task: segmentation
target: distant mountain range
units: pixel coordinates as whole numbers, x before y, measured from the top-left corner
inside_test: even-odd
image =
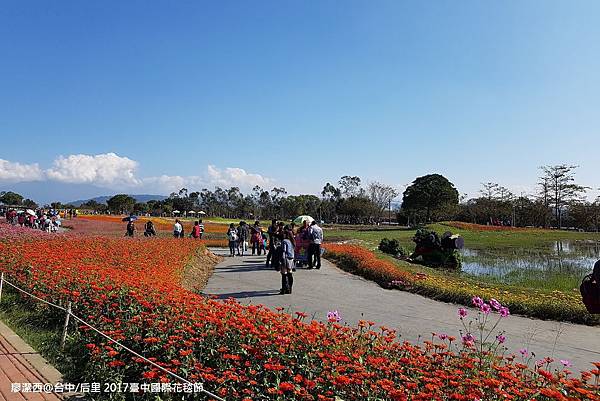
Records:
[[[162,195],[139,194],[130,194],[129,196],[133,197],[137,202],[147,202],[151,200],[163,200],[169,197]],[[88,199],[68,202],[68,204],[79,207],[82,204],[92,200],[100,204],[104,203],[114,195],[108,195],[106,196],[100,196]]]
[[[124,192],[119,192],[109,189],[87,184],[75,184],[45,181],[38,181],[34,182],[23,182],[4,185],[0,186],[0,191],[12,191],[20,194],[26,198],[32,199],[40,205],[49,204],[56,201],[60,201],[61,203],[78,205],[91,199],[93,199],[100,203],[104,202],[113,195]],[[130,195],[140,202],[144,202],[153,199],[161,200],[167,198],[167,196],[161,195]],[[76,201],[72,202],[73,199],[81,199]]]

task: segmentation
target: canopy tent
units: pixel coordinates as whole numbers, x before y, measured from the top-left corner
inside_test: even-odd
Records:
[[[293,220],[293,223],[297,225],[302,225],[304,221],[307,221],[310,225],[314,220],[315,219],[310,216],[306,215],[302,215],[300,216],[299,216]]]
[[[171,212],[174,214],[177,214],[182,213],[178,210],[175,210]]]
[[[192,210],[193,211],[188,211],[188,214],[196,214],[196,212]]]
[[[199,211],[198,214],[205,215],[206,215],[206,212],[202,211]]]

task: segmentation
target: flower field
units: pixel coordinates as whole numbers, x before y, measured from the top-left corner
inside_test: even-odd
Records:
[[[122,222],[123,216],[101,215],[81,215],[74,219],[64,220],[64,227],[69,229],[73,232],[91,235],[99,235],[120,237],[124,235],[126,223]],[[225,237],[227,229],[227,225],[216,223],[204,222],[205,230],[202,241],[205,246],[224,247],[229,246]],[[158,236],[163,237],[171,237],[174,223],[174,219],[155,217],[148,218],[142,217],[136,221],[137,232],[135,236],[142,236],[144,224],[149,220],[153,221]],[[186,235],[190,233],[193,225],[191,221],[182,220]]]
[[[257,305],[243,306],[233,301],[217,301],[186,290],[180,285],[184,267],[205,252],[202,243],[191,239],[151,238],[135,239],[71,234],[53,235],[0,225],[0,267],[11,280],[42,298],[57,303],[73,302],[73,312],[101,330],[164,367],[194,382],[202,382],[207,389],[229,400],[483,400],[600,400],[598,384],[600,363],[594,370],[575,375],[565,371],[552,373],[542,369],[532,370],[508,357],[500,357],[480,350],[463,338],[462,343],[451,336],[437,336],[421,346],[397,342],[394,331],[363,321],[358,327],[340,326],[332,311],[330,323],[307,322],[301,313],[291,315]],[[83,327],[69,337],[67,350],[77,365],[79,376],[75,380],[101,382],[171,382],[165,374]],[[327,249],[378,279],[394,278],[398,285],[408,285],[428,280],[408,272],[399,272],[393,263],[383,261],[372,269],[367,268],[378,261],[374,254],[331,246]],[[61,315],[48,309],[48,316],[60,325]],[[136,395],[136,399],[156,399],[156,394]],[[165,394],[161,399],[174,399]],[[194,399],[206,399],[203,394]]]
[[[442,274],[432,269],[431,274],[422,272],[422,267],[417,271],[412,269],[411,265],[397,263],[391,259],[380,259],[371,251],[357,245],[335,244],[326,244],[327,257],[337,263],[339,267],[377,282],[384,287],[390,288],[394,287],[424,295],[434,299],[464,304],[469,304],[473,296],[482,296],[488,298],[494,298],[510,307],[513,312],[529,316],[550,319],[595,325],[600,323],[598,316],[589,314],[581,301],[581,297],[578,291],[567,292],[555,291],[550,292],[534,289],[515,288],[477,281],[456,275]]]

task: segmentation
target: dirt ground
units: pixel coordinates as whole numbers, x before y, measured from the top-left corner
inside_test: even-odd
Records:
[[[182,287],[190,291],[199,292],[204,288],[207,283],[209,278],[213,272],[216,265],[222,261],[223,257],[216,255],[205,249],[200,251],[200,255],[194,255],[184,269],[182,276]]]

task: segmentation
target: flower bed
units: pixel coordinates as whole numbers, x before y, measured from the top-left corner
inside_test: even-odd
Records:
[[[594,325],[600,324],[600,318],[587,312],[581,300],[579,292],[567,293],[556,291],[549,292],[533,289],[514,288],[470,280],[456,275],[444,275],[437,272],[430,274],[412,271],[412,266],[404,266],[400,263],[378,258],[376,254],[366,249],[356,245],[336,244],[326,244],[327,257],[335,261],[341,268],[375,281],[384,287],[389,288],[393,287],[421,294],[435,299],[468,305],[473,297],[477,295],[489,298],[494,298],[509,306],[513,312],[533,317]]]
[[[599,400],[597,383],[600,370],[583,374],[581,379],[567,378],[564,373],[534,372],[508,358],[483,355],[472,347],[457,348],[451,336],[428,342],[422,347],[395,341],[395,333],[385,328],[376,329],[372,322],[362,322],[356,329],[332,323],[304,322],[305,315],[276,313],[258,305],[244,306],[232,301],[221,302],[203,297],[186,290],[179,285],[183,267],[203,249],[199,241],[175,239],[134,239],[47,234],[0,226],[0,266],[9,278],[43,298],[58,303],[73,302],[73,312],[122,342],[168,369],[193,381],[205,382],[206,388],[230,400],[423,400],[517,400],[582,399]],[[147,382],[170,381],[169,377],[81,326],[70,339],[67,349],[78,363],[80,374],[77,380],[99,382]],[[364,252],[360,258],[351,259],[361,265],[372,262],[370,255]],[[395,266],[387,265],[375,274],[385,278]],[[147,394],[147,398],[137,394],[135,399],[155,399],[156,394]],[[399,274],[398,279],[414,279],[409,275]]]

